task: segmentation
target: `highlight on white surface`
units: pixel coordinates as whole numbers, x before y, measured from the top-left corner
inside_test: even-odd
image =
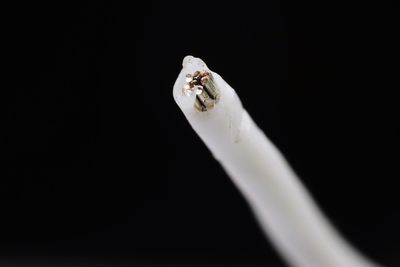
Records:
[[[243,107],[239,98],[233,88],[224,81],[221,76],[209,69],[201,59],[188,56],[183,59],[183,68],[176,81],[173,90],[174,99],[195,131],[223,167],[250,205],[260,225],[286,262],[292,267],[377,267],[377,265],[365,257],[343,239],[330,224],[315,204],[305,188],[277,149],[257,126]]]

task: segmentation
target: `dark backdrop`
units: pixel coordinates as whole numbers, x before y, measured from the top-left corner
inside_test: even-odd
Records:
[[[0,198],[0,264],[13,263],[103,263],[107,264],[128,263],[134,266],[177,264],[209,266],[284,266],[258,227],[245,201],[187,123],[172,98],[172,86],[180,70],[183,57],[188,54],[203,58],[211,69],[219,73],[236,89],[246,108],[258,124],[282,151],[328,216],[349,240],[372,258],[389,266],[398,266],[400,259],[399,156],[398,79],[398,9],[390,2],[381,5],[302,2],[296,5],[274,1],[257,4],[247,2],[218,4],[212,2],[158,3],[151,2],[123,4],[94,1],[78,3],[54,1],[50,3],[15,4],[2,10],[9,15],[3,34],[3,52],[7,57],[2,90],[3,115],[2,126]],[[198,164],[206,171],[199,173]]]

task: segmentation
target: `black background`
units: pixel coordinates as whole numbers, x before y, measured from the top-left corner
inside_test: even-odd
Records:
[[[5,108],[2,131],[4,135],[1,146],[2,174],[0,180],[0,263],[83,263],[128,264],[138,266],[177,264],[204,266],[284,266],[258,227],[245,201],[187,123],[172,97],[172,86],[180,70],[183,57],[188,54],[203,58],[211,69],[222,75],[236,90],[249,113],[284,154],[330,219],[349,240],[372,258],[388,266],[398,266],[400,259],[399,157],[398,80],[398,8],[391,2],[376,4],[340,4],[335,1],[320,3],[302,2],[296,5],[274,1],[256,4],[242,3],[217,4],[212,2],[158,3],[153,2],[121,4],[96,1],[73,3],[56,1],[52,3],[17,4],[2,10],[10,16],[3,32],[3,52],[6,56],[1,100]]]

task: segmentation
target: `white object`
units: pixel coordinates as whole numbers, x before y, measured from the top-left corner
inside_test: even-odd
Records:
[[[242,105],[235,91],[216,73],[210,71],[202,60],[188,55],[183,62],[183,68],[175,83],[173,91],[174,99],[195,131],[207,146],[214,156],[221,164],[250,204],[261,225],[285,260],[293,267],[375,267],[378,266],[368,260],[347,243],[333,228],[319,210],[301,183],[278,150],[255,124]],[[197,71],[206,71],[210,72],[219,91],[219,98],[214,107],[202,112],[196,109],[194,105],[196,94],[185,94],[182,89],[186,85],[188,73],[191,75]]]

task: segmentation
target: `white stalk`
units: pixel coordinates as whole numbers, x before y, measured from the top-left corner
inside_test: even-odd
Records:
[[[190,124],[225,170],[250,204],[261,226],[288,264],[294,267],[377,267],[353,248],[338,234],[319,210],[296,175],[289,166],[283,156],[257,126],[243,107],[235,91],[216,73],[210,71],[201,59],[188,56],[183,60],[183,68],[176,81],[173,91],[174,99],[183,112]],[[188,96],[182,89],[188,81],[186,75],[197,71],[206,71],[212,74],[215,85],[219,90],[219,96],[215,105],[205,110],[200,111],[194,107],[196,92]]]

